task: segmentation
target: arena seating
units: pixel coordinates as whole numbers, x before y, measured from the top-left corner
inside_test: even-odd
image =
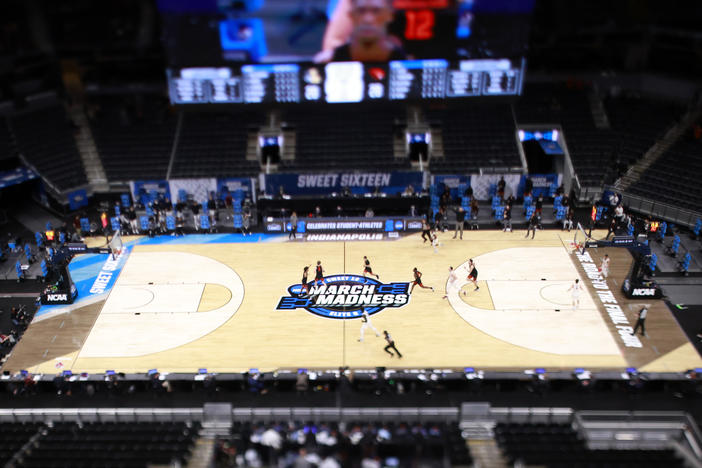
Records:
[[[255,175],[261,170],[258,161],[246,161],[247,135],[249,128],[257,129],[263,120],[263,116],[251,112],[225,113],[208,113],[184,112],[180,135],[171,177],[204,177],[251,176]]]
[[[59,104],[49,107],[15,115],[9,121],[16,137],[19,151],[37,170],[60,190],[68,189],[87,184],[87,180],[81,159],[77,149],[73,134],[74,129],[66,114],[65,110]]]
[[[702,141],[696,140],[684,139],[675,145],[644,172],[638,181],[629,189],[632,193],[679,207],[696,211],[701,211],[700,200],[702,198],[702,188],[699,183],[702,177],[702,160],[699,155],[702,154]]]
[[[6,119],[4,117],[0,117],[0,160],[8,159],[14,156],[14,152],[12,148],[11,141],[11,135],[7,123]]]
[[[616,135],[610,130],[602,130],[595,127],[592,115],[587,98],[587,92],[580,87],[551,84],[532,84],[525,87],[524,94],[514,106],[518,124],[560,124],[564,131],[567,145],[575,170],[583,186],[599,185],[605,176],[614,156],[612,152],[616,141]]]
[[[615,98],[611,97],[604,101],[611,126],[617,137],[616,145],[617,155],[623,163],[630,165],[647,152],[654,143],[683,113],[681,106],[673,103],[635,97],[624,96]]]
[[[435,423],[373,422],[364,421],[345,424],[327,423],[318,424],[297,422],[293,423],[283,422],[274,424],[235,422],[229,440],[221,440],[218,449],[216,466],[227,466],[227,449],[232,448],[250,460],[258,459],[264,466],[275,466],[278,459],[294,460],[298,455],[300,448],[305,448],[307,455],[316,456],[320,460],[341,455],[348,466],[360,466],[363,458],[386,460],[395,458],[403,466],[445,466],[444,459],[452,465],[471,465],[472,458],[456,424]]]
[[[25,467],[87,467],[91,466],[112,467],[143,467],[154,464],[168,465],[175,460],[184,463],[189,456],[200,427],[199,423],[190,424],[184,423],[102,423],[98,422],[80,424],[73,422],[55,422],[28,449],[16,466]]]
[[[283,118],[287,126],[296,129],[296,159],[292,161],[281,161],[281,167],[287,170],[348,170],[362,168],[367,171],[409,169],[409,161],[396,161],[393,156],[393,134],[396,124],[403,126],[404,116],[400,111],[389,109],[375,109],[368,111],[354,109],[350,111],[330,107],[317,109],[308,112],[297,110],[288,111]]]
[[[142,97],[126,102],[122,97],[115,98],[103,97],[92,106],[98,106],[91,121],[92,132],[107,176],[110,181],[122,181],[152,179],[164,179],[168,168],[176,128],[177,118],[168,107],[166,99],[160,96]]]
[[[431,170],[437,172],[477,172],[482,167],[521,167],[518,148],[516,144],[514,123],[510,106],[506,104],[481,105],[473,104],[472,105],[440,110],[430,109],[426,113],[432,127],[441,127],[445,157],[441,159],[432,159],[430,166]]]
[[[13,456],[17,452],[34,436],[45,426],[40,423],[2,423],[0,426],[0,465],[5,465]]]
[[[515,463],[519,460],[527,465],[570,468],[587,467],[623,467],[627,466],[648,467],[657,467],[664,466],[671,468],[684,466],[682,460],[676,458],[672,450],[590,450],[570,424],[520,423],[499,423],[495,428],[495,439],[510,463]]]

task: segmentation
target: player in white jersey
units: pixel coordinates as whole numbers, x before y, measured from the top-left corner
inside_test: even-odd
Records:
[[[380,335],[379,331],[373,326],[370,320],[369,315],[362,307],[362,318],[361,316],[362,323],[360,331],[360,338],[357,340],[362,343],[364,339],[364,333],[366,328],[369,328],[374,331],[377,337],[381,336]]]
[[[450,290],[454,290],[457,286],[457,279],[458,279],[457,275],[452,266],[450,266],[449,269],[449,276],[448,281],[446,287],[446,295],[443,296],[443,300],[448,298],[448,294]]]
[[[579,307],[580,301],[581,284],[579,283],[579,279],[576,279],[573,284],[569,287],[568,291],[571,291],[573,310],[575,310]]]
[[[606,253],[603,259],[600,266],[600,270],[604,278],[607,279],[609,273],[610,263],[610,259],[609,257]]]
[[[433,233],[432,235],[432,239],[431,243],[435,254],[438,253],[438,248],[441,244],[438,239],[438,237],[436,233]]]

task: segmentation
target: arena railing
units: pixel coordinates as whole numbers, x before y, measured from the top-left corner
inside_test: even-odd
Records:
[[[625,192],[621,192],[614,187],[610,186],[605,186],[605,190],[610,190],[621,193],[624,205],[628,207],[629,210],[658,219],[661,219],[691,228],[695,226],[697,219],[702,219],[702,213],[686,209],[644,197]]]

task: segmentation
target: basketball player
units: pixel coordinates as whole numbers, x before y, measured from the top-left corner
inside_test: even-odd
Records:
[[[605,254],[604,258],[603,258],[601,263],[600,270],[604,278],[607,279],[609,273],[610,261],[608,254]]]
[[[438,237],[436,233],[432,233],[434,234],[431,234],[432,238],[431,244],[433,248],[433,250],[435,254],[438,253],[438,248],[441,244],[438,239]]]
[[[430,242],[432,237],[431,232],[431,228],[428,222],[425,218],[422,218],[422,234],[421,236],[423,240],[423,243],[426,243],[428,239]]]
[[[399,358],[402,358],[402,355],[396,347],[394,341],[390,335],[385,329],[384,332],[384,337],[385,339],[388,344],[384,347],[384,351],[391,355],[392,358],[395,355],[389,349],[393,349],[397,354]]]
[[[415,278],[413,282],[410,290],[410,294],[411,294],[415,286],[417,285],[425,289],[431,289],[433,293],[434,289],[435,288],[428,286],[424,286],[422,283],[421,279],[422,273],[415,267],[413,270],[414,278]]]
[[[446,295],[443,296],[442,299],[447,299],[448,297],[448,292],[451,288],[452,291],[455,288],[457,279],[457,275],[452,266],[449,266],[449,276],[448,281],[446,287]]]
[[[467,278],[470,282],[471,281],[475,286],[474,292],[479,290],[479,286],[477,284],[478,271],[472,259],[470,259],[468,269],[469,267],[470,272]],[[464,294],[465,296],[465,291]]]
[[[323,285],[324,283],[324,270],[321,264],[321,260],[320,262],[318,259],[315,272],[315,279],[314,284],[317,285],[320,281]]]
[[[569,287],[568,291],[572,291],[571,296],[572,294],[572,300],[573,310],[577,310],[579,306],[580,302],[580,296],[581,286],[578,279],[576,279],[573,284]]]
[[[360,331],[360,337],[358,340],[359,342],[363,342],[365,329],[368,328],[372,329],[376,333],[376,337],[380,337],[380,334],[376,328],[372,324],[370,320],[369,315],[362,307],[362,315],[361,317],[362,323]]]
[[[366,277],[366,273],[367,273],[376,277],[376,279],[379,279],[379,275],[373,273],[370,263],[367,257],[365,256],[362,258],[364,259],[364,263],[363,276]]]
[[[308,277],[309,265],[304,267],[301,285],[303,286],[300,288],[305,290],[305,294],[307,295],[309,294]]]

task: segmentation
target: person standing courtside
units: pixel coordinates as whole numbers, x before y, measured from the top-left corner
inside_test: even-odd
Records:
[[[297,215],[295,211],[293,211],[290,217],[290,222],[291,226],[289,234],[289,239],[291,239],[295,240],[296,238],[297,226],[298,219]]]
[[[385,330],[384,331],[384,337],[386,341],[388,344],[384,347],[384,351],[391,355],[392,358],[394,355],[390,350],[394,350],[397,354],[399,358],[402,358],[402,355],[398,349],[396,348],[395,343],[390,334]]]
[[[641,335],[648,337],[648,336],[645,330],[645,322],[647,315],[648,310],[648,306],[646,304],[639,312],[637,321],[633,330],[631,333],[632,336],[636,334],[637,331],[640,327],[641,331]]]
[[[460,230],[460,239],[462,240],[464,225],[466,213],[462,206],[456,210],[456,224],[455,233],[452,239],[456,239],[456,238]]]

